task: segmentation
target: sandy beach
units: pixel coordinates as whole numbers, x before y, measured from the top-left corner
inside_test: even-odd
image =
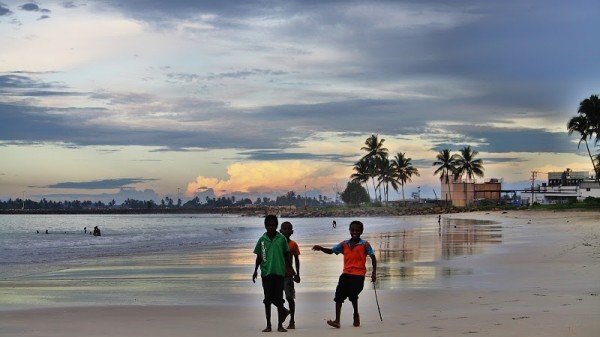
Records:
[[[437,287],[403,287],[377,290],[383,321],[379,317],[372,285],[367,283],[360,299],[361,327],[351,327],[351,305],[347,302],[342,309],[342,329],[333,329],[324,322],[334,314],[333,289],[302,291],[302,283],[298,286],[296,322],[297,328],[286,333],[301,336],[361,336],[365,335],[396,336],[448,336],[469,335],[492,336],[600,336],[600,212],[499,211],[444,215],[448,218],[493,220],[502,225],[503,239],[490,254],[466,255],[443,262],[449,270],[464,269],[473,271],[468,277],[460,278],[465,284],[450,283]],[[264,311],[261,294],[254,292],[243,294],[224,294],[222,303],[166,306],[155,305],[60,307],[19,310],[0,308],[0,336],[7,337],[59,337],[196,336],[264,336]],[[307,271],[317,259],[307,256]],[[419,262],[411,262],[404,267],[417,266]],[[319,276],[304,274],[305,279]],[[381,266],[390,270],[396,266]]]

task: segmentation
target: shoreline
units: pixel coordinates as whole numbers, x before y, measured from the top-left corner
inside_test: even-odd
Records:
[[[0,209],[0,214],[11,215],[47,215],[51,214],[64,215],[124,215],[147,214],[220,214],[263,217],[267,214],[275,214],[279,217],[292,218],[317,217],[376,217],[422,215],[466,213],[504,210],[500,208],[480,209],[473,207],[444,207],[428,205],[417,207],[384,206],[380,207],[313,207],[277,206],[228,207],[218,208],[180,208],[130,209],[6,209]],[[507,209],[511,211],[529,210],[525,207]]]
[[[400,333],[412,336],[453,336],[465,334],[482,334],[488,336],[522,335],[551,337],[578,336],[596,336],[600,330],[600,286],[597,281],[600,277],[600,226],[597,212],[581,211],[524,211],[479,212],[443,215],[455,219],[467,218],[494,221],[500,224],[506,237],[499,252],[455,258],[444,262],[455,268],[467,267],[475,269],[475,273],[460,279],[465,283],[453,283],[434,288],[404,287],[399,289],[377,290],[384,322],[379,319],[371,284],[366,284],[360,299],[361,328],[351,327],[351,306],[347,302],[342,309],[342,329],[332,329],[323,321],[333,316],[333,288],[307,292],[302,290],[302,282],[297,289],[297,330],[288,332],[300,336],[318,335],[356,337],[368,334],[395,336]],[[204,335],[223,336],[239,335],[264,336],[260,331],[264,326],[264,308],[261,303],[262,295],[258,292],[249,294],[225,294],[221,304],[175,305],[166,306],[156,305],[98,306],[0,310],[0,335],[7,337],[63,337],[88,336],[120,337],[135,336],[156,337],[169,335],[175,337]],[[303,278],[316,277],[306,274]]]

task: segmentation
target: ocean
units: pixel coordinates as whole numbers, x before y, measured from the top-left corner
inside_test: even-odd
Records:
[[[264,231],[263,218],[232,215],[212,215],[184,214],[170,215],[144,214],[140,215],[0,215],[0,308],[19,308],[70,305],[155,305],[212,303],[227,300],[236,295],[261,295],[261,286],[251,282],[255,256],[252,251],[257,240]],[[489,253],[503,238],[502,227],[487,221],[445,219],[438,225],[437,216],[401,217],[337,218],[281,218],[279,222],[290,221],[294,226],[293,239],[300,245],[302,282],[296,287],[298,291],[333,291],[342,267],[342,258],[311,251],[312,245],[330,246],[349,237],[348,226],[351,220],[362,220],[366,228],[362,237],[372,242],[378,261],[378,287],[384,289],[407,287],[431,288],[453,286],[474,273],[460,261],[459,257]],[[96,225],[101,230],[102,236],[89,235]],[[332,228],[332,220],[337,221],[337,228]]]

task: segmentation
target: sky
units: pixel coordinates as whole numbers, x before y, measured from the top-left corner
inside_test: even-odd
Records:
[[[0,199],[99,200],[149,199],[208,197],[273,197],[293,190],[300,195],[335,197],[349,182],[353,164],[363,156],[364,140],[373,134],[382,139],[391,156],[403,152],[421,173],[404,187],[407,199],[418,190],[424,198],[440,194],[440,181],[432,165],[439,150],[448,149],[454,153],[470,145],[484,162],[485,179],[502,179],[504,189],[530,187],[533,170],[541,182],[548,178],[543,173],[564,170],[593,171],[584,146],[578,148],[578,136],[567,134],[566,122],[576,114],[580,101],[600,92],[599,1],[527,0],[486,1],[476,0],[339,1],[203,0],[59,1],[0,1]],[[390,199],[402,199],[401,192],[391,191]]]

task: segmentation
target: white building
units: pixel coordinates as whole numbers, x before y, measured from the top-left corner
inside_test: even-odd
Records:
[[[588,197],[600,198],[600,183],[593,178],[588,172],[580,171],[572,171],[568,168],[563,172],[548,172],[548,182],[537,185],[532,188],[530,187],[521,193],[521,199],[526,204],[538,203],[541,204],[549,204],[562,203],[576,201],[582,201]]]

